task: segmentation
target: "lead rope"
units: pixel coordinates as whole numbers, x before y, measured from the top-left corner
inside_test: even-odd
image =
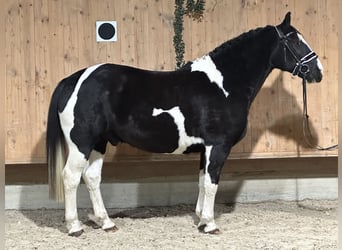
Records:
[[[301,79],[303,79],[302,83],[303,91],[303,132],[305,143],[312,148],[323,151],[329,151],[333,150],[338,149],[338,144],[327,147],[322,147],[319,145],[313,142],[314,138],[313,138],[309,124],[309,117],[307,109],[307,99],[306,82],[306,78],[305,76]]]

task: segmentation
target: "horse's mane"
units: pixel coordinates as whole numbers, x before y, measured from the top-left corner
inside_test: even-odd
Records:
[[[223,43],[210,52],[209,51],[209,55],[214,56],[222,52],[223,51],[231,49],[237,46],[238,45],[240,46],[244,41],[249,40],[251,40],[248,38],[252,38],[257,36],[260,32],[270,28],[273,27],[269,25],[265,27],[261,27],[254,29],[252,29],[246,32],[241,34],[236,37],[229,40]]]
[[[233,49],[237,46],[241,46],[245,40],[251,40],[248,38],[252,38],[255,37],[261,32],[265,30],[267,30],[273,27],[273,26],[268,25],[268,26],[256,28],[257,29],[252,29],[239,35],[238,36],[227,41],[223,43],[210,52],[208,53],[211,57],[215,57],[216,55],[220,54],[225,51]],[[188,70],[192,63],[192,61],[188,61],[184,66],[179,69],[180,70]]]

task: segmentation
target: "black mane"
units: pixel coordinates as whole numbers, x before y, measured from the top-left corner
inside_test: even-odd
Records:
[[[265,27],[261,27],[254,29],[252,29],[239,35],[238,36],[227,41],[223,43],[210,52],[209,53],[210,56],[214,57],[218,54],[220,54],[225,51],[237,47],[235,46],[239,46],[240,47],[243,42],[252,38],[256,37],[260,32],[265,30],[265,29],[269,30],[267,29],[273,28],[273,26],[267,26]]]
[[[227,54],[231,56],[238,57],[242,56],[247,53],[250,53],[246,51],[247,51],[255,46],[254,41],[257,41],[259,38],[259,35],[264,32],[267,31],[267,32],[274,28],[274,26],[268,25],[268,26],[256,28],[257,29],[252,29],[239,35],[238,36],[227,41],[223,43],[207,54],[215,60],[215,58],[218,58]],[[178,70],[189,70],[193,61],[188,61],[184,66]],[[226,64],[226,60],[231,60],[228,58],[223,59],[224,64]],[[270,48],[266,46],[265,49],[270,50]],[[257,42],[260,44],[262,41]],[[262,50],[261,53],[265,53]],[[265,36],[260,36],[262,38]],[[242,50],[247,50],[243,52]]]

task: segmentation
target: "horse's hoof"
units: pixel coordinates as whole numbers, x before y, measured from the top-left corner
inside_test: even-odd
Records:
[[[221,234],[221,231],[217,228],[208,232],[205,232],[209,234],[217,235]]]
[[[70,236],[74,237],[78,237],[82,235],[84,231],[83,228],[82,230],[71,233],[67,234]]]
[[[204,233],[206,232],[204,230],[207,225],[205,224],[201,225],[198,227],[199,232]]]
[[[211,234],[216,235],[221,234],[221,231],[217,228],[207,232],[206,233],[205,229],[207,225],[205,224],[202,225],[198,227],[199,232],[207,234]]]
[[[119,230],[118,227],[114,226],[113,227],[105,229],[103,230],[106,232],[112,232],[113,233]]]

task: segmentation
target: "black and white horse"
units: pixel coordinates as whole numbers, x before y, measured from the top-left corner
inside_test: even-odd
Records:
[[[199,193],[196,208],[196,213],[200,220],[198,227],[200,231],[207,233],[219,233],[218,228],[214,220],[214,202],[222,167],[233,146],[245,136],[248,113],[252,102],[269,74],[275,68],[292,73],[311,82],[320,82],[322,78],[322,66],[317,56],[305,41],[303,37],[290,23],[290,13],[288,13],[282,23],[276,26],[268,26],[252,30],[224,43],[206,55],[187,64],[179,70],[171,72],[163,72],[149,71],[126,66],[111,64],[99,64],[81,70],[62,80],[54,91],[49,108],[47,135],[47,154],[49,174],[50,196],[55,199],[65,200],[65,217],[70,236],[78,236],[84,231],[77,215],[76,192],[82,176],[89,191],[94,211],[93,220],[105,230],[116,230],[116,226],[108,216],[100,193],[101,171],[107,143],[114,145],[125,142],[133,146],[150,152],[179,154],[194,152],[200,152]],[[67,160],[64,154],[66,144]]]

